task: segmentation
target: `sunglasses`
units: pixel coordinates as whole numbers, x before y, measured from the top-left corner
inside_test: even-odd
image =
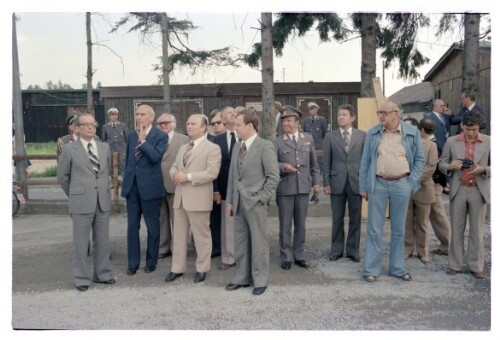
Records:
[[[210,124],[211,126],[223,124],[222,121],[214,121],[216,122],[211,122]]]

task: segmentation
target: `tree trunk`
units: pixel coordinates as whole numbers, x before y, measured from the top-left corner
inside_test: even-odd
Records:
[[[377,14],[367,13],[363,13],[361,16],[362,28],[361,26],[362,46],[361,75],[361,83],[360,96],[363,98],[375,97],[372,79],[376,76],[376,50],[377,46],[376,29],[376,24]]]
[[[463,83],[462,84],[462,90],[468,89],[477,92],[485,89],[479,89],[479,40],[480,18],[480,14],[474,13],[466,13],[464,16],[464,50],[462,70]]]
[[[12,99],[13,117],[15,133],[15,155],[26,155],[24,140],[24,127],[23,120],[22,101],[20,81],[19,65],[17,41],[16,18],[15,13],[12,14],[12,45],[13,87],[13,95]],[[26,181],[26,175],[27,161],[23,160],[16,162],[16,178],[21,181]],[[26,198],[28,198],[28,187],[25,183],[23,186],[23,193]]]
[[[87,46],[87,108],[88,112],[94,115],[93,97],[92,80],[93,75],[92,56],[92,51],[91,28],[91,13],[86,11],[86,24]]]
[[[163,92],[164,108],[165,112],[171,113],[171,95],[170,88],[169,73],[170,65],[169,60],[168,45],[169,41],[168,18],[167,13],[161,13],[161,22],[162,44],[162,68],[163,88]]]
[[[261,13],[261,30],[262,78],[262,105],[261,128],[259,132],[261,137],[272,141],[275,137],[275,120],[273,115],[274,99],[274,85],[273,56],[272,24],[272,13]]]

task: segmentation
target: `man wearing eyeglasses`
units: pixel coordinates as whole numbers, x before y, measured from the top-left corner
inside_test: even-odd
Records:
[[[126,148],[126,142],[128,134],[128,129],[126,125],[118,120],[119,112],[117,108],[111,107],[107,113],[109,122],[102,127],[102,141],[108,143],[110,147],[111,154],[116,153],[114,152],[120,153],[118,168],[119,168],[119,174],[123,175],[125,170],[125,161],[124,156]]]
[[[222,120],[222,113],[219,109],[215,109],[211,111],[210,118],[210,130],[208,136],[209,141],[213,141],[214,137],[223,134],[226,130],[226,128]]]
[[[111,209],[111,198],[109,176],[109,167],[111,163],[110,151],[108,144],[94,141],[97,123],[91,114],[81,114],[75,118],[75,123],[79,128],[79,137],[75,142],[66,144],[63,149],[58,162],[57,175],[58,182],[69,199],[69,210],[73,223],[73,276],[76,289],[81,292],[86,291],[92,281],[105,284],[114,284],[115,280],[111,275],[112,268],[109,256],[109,213]],[[87,256],[88,242],[91,230],[93,235],[93,275],[87,265]]]
[[[396,277],[404,281],[410,281],[413,277],[405,270],[404,255],[405,224],[410,196],[420,189],[420,177],[424,168],[425,160],[420,135],[416,127],[402,123],[401,118],[402,111],[399,104],[391,100],[386,100],[381,104],[377,113],[380,123],[368,130],[363,150],[359,174],[359,184],[361,197],[368,201],[368,214],[365,253],[362,274],[366,282],[374,282],[381,272],[385,215],[387,203],[390,207],[391,239],[389,261],[389,275]]]
[[[172,242],[174,214],[173,204],[175,189],[175,184],[169,175],[169,171],[173,164],[181,146],[190,142],[187,136],[175,131],[176,125],[176,120],[175,116],[169,113],[163,113],[157,120],[156,126],[169,136],[168,141],[168,146],[167,150],[164,154],[161,163],[161,167],[166,195],[162,200],[160,214],[160,232],[159,259],[162,259],[172,254]]]

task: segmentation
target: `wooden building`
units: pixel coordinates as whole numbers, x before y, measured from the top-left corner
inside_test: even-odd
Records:
[[[222,109],[226,106],[243,106],[248,107],[253,106],[258,112],[262,110],[261,98],[262,88],[260,83],[233,83],[231,84],[209,84],[171,85],[171,91],[173,100],[172,107],[172,113],[177,117],[177,130],[185,133],[185,124],[188,116],[193,113],[201,113],[209,116],[210,111],[216,108]],[[285,105],[297,106],[307,116],[307,102],[314,101],[321,107],[319,113],[326,118],[331,127],[336,128],[336,112],[339,105],[350,103],[356,108],[358,98],[360,94],[360,82],[309,82],[305,83],[274,83],[275,99]],[[115,106],[120,112],[120,120],[130,128],[134,127],[134,112],[136,107],[141,104],[147,104],[152,106],[157,114],[164,112],[162,86],[127,86],[123,87],[101,87],[100,99],[106,110]]]
[[[452,112],[455,113],[460,110],[460,95],[463,89],[462,69],[463,59],[463,44],[454,43],[427,74],[425,75],[424,80],[430,82],[434,88],[434,97],[443,99]],[[476,101],[479,105],[483,106],[487,114],[487,119],[490,124],[491,120],[491,42],[480,42],[479,65],[479,79],[478,90],[476,94]],[[487,135],[491,133],[490,127],[484,131]]]

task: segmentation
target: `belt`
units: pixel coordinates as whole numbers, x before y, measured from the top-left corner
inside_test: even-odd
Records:
[[[409,173],[406,173],[399,176],[393,177],[388,177],[376,175],[376,177],[377,177],[386,181],[397,181],[409,176]]]
[[[460,183],[464,186],[471,187],[475,187],[477,186],[477,182],[462,182]]]

